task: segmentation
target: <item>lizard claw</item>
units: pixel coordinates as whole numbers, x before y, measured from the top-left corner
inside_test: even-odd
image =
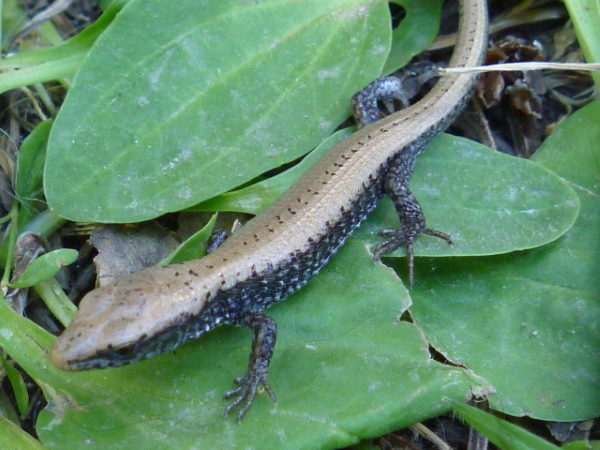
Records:
[[[235,388],[225,393],[224,398],[226,399],[235,398],[232,402],[225,407],[224,411],[224,415],[227,415],[236,407],[241,404],[241,406],[237,414],[237,420],[241,421],[251,405],[261,385],[262,385],[269,395],[272,401],[276,403],[276,398],[272,389],[266,379],[266,373],[262,376],[251,373],[245,376],[236,378],[234,382],[239,385]]]

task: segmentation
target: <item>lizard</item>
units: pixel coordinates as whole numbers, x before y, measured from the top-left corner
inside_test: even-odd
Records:
[[[236,325],[250,327],[254,334],[247,371],[224,397],[233,399],[225,408],[226,414],[237,407],[237,417],[240,421],[250,407],[261,385],[275,402],[275,396],[267,381],[267,370],[274,349],[277,327],[273,319],[262,313],[265,309],[303,286],[318,272],[374,208],[385,192],[394,200],[401,223],[399,230],[384,230],[385,240],[374,248],[374,259],[406,243],[410,283],[413,278],[413,242],[420,233],[427,233],[451,241],[447,234],[427,228],[419,205],[407,186],[416,158],[431,138],[446,129],[459,113],[470,96],[477,75],[467,73],[443,78],[417,103],[381,119],[361,92],[354,98],[363,126],[345,140],[335,146],[264,212],[253,218],[211,253],[199,259],[177,264],[151,267],[123,277],[114,283],[91,290],[81,301],[76,316],[54,343],[49,356],[55,366],[64,370],[80,370],[117,366],[142,360],[170,350],[219,326]],[[487,41],[487,6],[485,0],[461,0],[457,43],[449,64],[453,67],[473,67],[481,64]],[[370,84],[366,89],[385,97],[394,81],[385,77],[380,84]]]

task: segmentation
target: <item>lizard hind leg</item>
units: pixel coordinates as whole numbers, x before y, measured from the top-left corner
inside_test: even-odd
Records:
[[[408,107],[412,98],[416,96],[424,84],[433,78],[438,76],[437,66],[429,62],[414,63],[403,69],[397,75],[382,77],[374,80],[353,96],[352,101],[353,114],[358,129],[382,118],[385,113],[390,114],[397,110],[397,105],[403,108]],[[380,104],[386,110],[383,115],[380,109]]]
[[[419,142],[402,150],[391,163],[384,180],[384,190],[393,201],[399,216],[402,226],[396,230],[382,230],[379,234],[386,239],[377,245],[374,250],[374,260],[379,260],[381,255],[391,252],[402,244],[406,245],[409,283],[412,287],[414,276],[414,264],[413,243],[417,236],[422,233],[440,238],[452,245],[451,237],[445,233],[427,228],[424,216],[418,202],[407,186],[414,168],[414,163],[417,156],[423,149],[424,144]],[[380,119],[382,115],[378,104],[390,105],[393,100],[399,101],[403,107],[408,105],[410,100],[418,91],[422,84],[438,74],[435,66],[429,63],[414,66],[414,69],[405,69],[399,77],[384,77],[371,82],[352,98],[354,115],[359,127],[375,122]]]
[[[407,151],[398,155],[391,165],[385,176],[384,189],[393,202],[401,222],[401,228],[394,230],[381,230],[379,235],[386,238],[375,247],[373,259],[378,261],[381,256],[394,250],[402,244],[406,245],[409,284],[412,286],[414,278],[414,263],[413,242],[421,232],[445,240],[448,244],[452,244],[451,236],[443,232],[427,228],[424,215],[418,202],[408,187],[408,182],[412,173],[416,152]]]

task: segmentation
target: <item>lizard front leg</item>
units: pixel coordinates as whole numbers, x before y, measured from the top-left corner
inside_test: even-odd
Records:
[[[232,409],[241,404],[241,406],[237,414],[238,421],[241,421],[247,411],[250,407],[258,389],[262,385],[265,389],[274,403],[277,399],[267,381],[267,371],[275,345],[277,328],[275,321],[271,318],[262,314],[250,314],[242,319],[241,324],[245,325],[251,328],[254,334],[248,366],[246,374],[234,380],[239,385],[225,394],[225,399],[235,398],[224,410],[226,416]]]

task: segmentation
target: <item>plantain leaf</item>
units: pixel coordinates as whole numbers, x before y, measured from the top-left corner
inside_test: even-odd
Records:
[[[379,0],[317,0],[295,1],[265,0],[259,2],[179,0],[176,5],[160,0],[131,0],[97,41],[75,79],[51,132],[44,178],[47,202],[60,216],[77,221],[116,222],[141,221],[190,206],[245,183],[268,170],[294,160],[314,147],[348,115],[350,96],[380,74],[390,45],[389,13],[386,2]]]

